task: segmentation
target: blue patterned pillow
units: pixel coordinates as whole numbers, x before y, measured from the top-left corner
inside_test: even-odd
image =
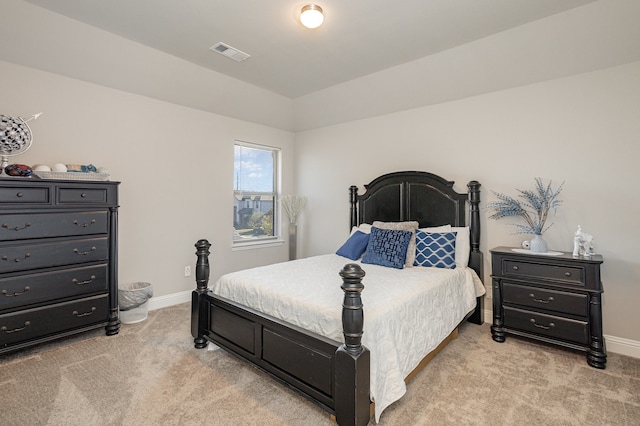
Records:
[[[407,248],[413,234],[411,231],[400,230],[381,229],[376,227],[372,227],[368,244],[362,259],[362,263],[372,264],[400,269],[404,267],[407,254]]]
[[[418,230],[416,234],[416,259],[413,266],[420,266],[444,268],[455,269],[455,254],[456,232],[430,233]]]
[[[370,236],[369,234],[366,234],[360,231],[356,231],[356,232],[352,234],[346,242],[340,247],[336,253],[341,256],[346,257],[352,260],[356,260],[361,257],[367,247]]]

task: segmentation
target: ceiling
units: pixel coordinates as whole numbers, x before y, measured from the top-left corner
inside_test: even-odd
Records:
[[[293,99],[351,80],[440,52],[514,27],[596,1],[590,0],[367,0],[316,0],[325,12],[325,23],[317,29],[311,30],[302,27],[297,18],[299,11],[308,1],[285,0],[26,0],[32,4],[39,6],[256,86]],[[208,49],[218,42],[223,42],[252,56],[239,63]]]

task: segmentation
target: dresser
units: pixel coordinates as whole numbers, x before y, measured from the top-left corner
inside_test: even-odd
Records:
[[[493,341],[504,342],[507,335],[514,335],[585,352],[588,364],[596,368],[604,369],[606,365],[606,349],[602,329],[602,317],[601,298],[603,291],[600,273],[600,268],[603,260],[601,255],[574,258],[570,252],[554,255],[519,253],[508,247],[498,247],[491,251],[492,263],[493,324],[491,330]]]
[[[0,353],[17,350],[40,343],[105,326],[107,336],[119,333],[117,289],[117,232],[118,182],[55,180],[0,177]]]

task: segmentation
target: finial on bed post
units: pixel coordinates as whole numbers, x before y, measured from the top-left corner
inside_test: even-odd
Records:
[[[203,331],[206,327],[206,322],[208,319],[208,310],[206,302],[202,296],[206,294],[208,286],[210,270],[209,263],[209,257],[211,244],[205,239],[201,239],[195,245],[196,249],[197,260],[195,272],[196,278],[196,288],[192,293],[191,320],[191,332],[194,339],[195,348],[201,349],[207,347],[207,342],[203,335]]]
[[[363,307],[361,297],[361,293],[364,288],[362,281],[365,273],[358,264],[347,264],[339,273],[343,280],[342,288],[344,292],[344,297],[342,315],[342,319],[346,350],[352,354],[359,354],[362,350],[361,340],[363,332]]]
[[[350,219],[351,223],[350,226],[350,230],[355,226],[359,226],[358,220],[357,199],[358,191],[358,187],[354,185],[349,187],[350,193]]]
[[[368,424],[370,417],[369,400],[370,380],[370,351],[361,344],[363,332],[363,309],[361,297],[361,293],[364,288],[362,281],[365,273],[358,264],[347,264],[339,273],[343,281],[342,288],[344,292],[344,299],[342,313],[343,330],[346,344],[340,346],[336,351],[335,372],[335,410],[336,420],[339,425],[352,425],[363,426]]]
[[[471,181],[467,184],[468,189],[470,208],[470,228],[471,250],[475,252],[479,251],[480,237],[480,211],[479,207],[480,201],[480,188],[481,184],[477,181]]]

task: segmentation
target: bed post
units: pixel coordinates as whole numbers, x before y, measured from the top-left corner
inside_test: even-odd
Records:
[[[483,280],[483,253],[479,250],[480,244],[480,210],[479,206],[480,202],[480,183],[474,180],[467,184],[468,189],[470,236],[471,250],[469,264],[470,267],[475,270],[479,278]],[[476,309],[468,320],[477,324],[483,324],[484,310],[484,297],[482,296],[477,298]]]
[[[358,219],[358,212],[357,203],[358,187],[354,185],[349,187],[350,193],[350,231],[355,226],[359,226]]]
[[[200,349],[207,347],[207,342],[204,338],[201,331],[205,329],[204,325],[208,318],[206,302],[200,297],[207,292],[210,272],[209,261],[209,257],[211,244],[205,239],[201,239],[195,245],[196,249],[197,261],[195,271],[197,288],[192,292],[191,327],[191,333],[194,338],[195,348]]]
[[[341,287],[344,292],[342,319],[345,343],[336,350],[335,381],[335,410],[336,420],[339,425],[368,425],[370,418],[370,399],[369,395],[370,383],[370,354],[368,349],[361,344],[364,318],[361,292],[364,288],[362,281],[365,273],[358,264],[347,264],[340,272],[343,282]]]

